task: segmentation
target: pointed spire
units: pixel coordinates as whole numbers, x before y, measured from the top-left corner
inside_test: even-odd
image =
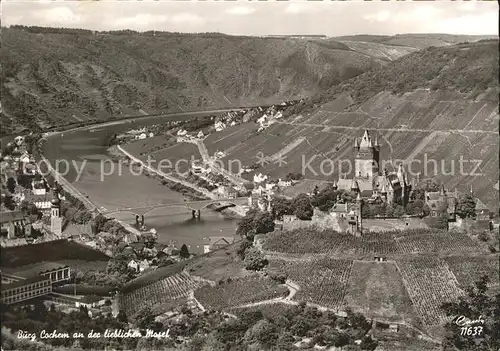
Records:
[[[359,144],[358,146],[358,139],[356,136],[354,139],[354,147],[357,148],[358,148]]]
[[[372,142],[367,130],[366,129],[363,135],[363,136],[359,145],[360,148],[366,148],[373,147]]]
[[[386,194],[387,193],[385,185],[385,183],[383,183],[382,186],[381,190],[381,194]]]
[[[378,135],[376,135],[375,138],[374,146],[378,147],[379,145],[378,139]]]
[[[359,190],[359,186],[357,180],[353,178],[351,185],[351,189],[358,190]]]
[[[473,188],[473,184],[471,182],[470,189],[470,195],[473,196],[474,196]]]
[[[363,200],[362,199],[360,193],[360,192],[357,193],[356,202],[359,203]]]
[[[443,196],[445,195],[445,189],[443,183],[441,184],[440,195]]]

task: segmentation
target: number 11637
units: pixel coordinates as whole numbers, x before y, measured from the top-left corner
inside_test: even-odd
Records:
[[[477,326],[473,327],[469,326],[470,327],[461,327],[460,330],[460,335],[465,336],[479,336],[481,335],[483,331],[483,327],[481,326]]]

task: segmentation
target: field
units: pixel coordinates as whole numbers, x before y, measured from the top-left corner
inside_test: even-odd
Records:
[[[498,287],[499,283],[499,276],[498,271],[499,259],[499,255],[493,255],[489,256],[470,257],[456,256],[445,257],[445,260],[451,271],[452,271],[461,287],[464,288],[471,286],[483,275],[489,276],[490,280],[490,287]]]
[[[397,260],[397,264],[404,282],[407,291],[411,299],[416,310],[425,326],[429,326],[438,325],[448,321],[450,318],[446,316],[440,307],[443,303],[448,302],[456,301],[459,296],[463,295],[463,291],[459,289],[458,284],[453,274],[449,269],[445,262],[435,257],[428,256]]]
[[[276,231],[264,237],[263,249],[270,252],[277,252],[295,254],[326,254],[338,257],[370,257],[374,255],[395,256],[404,254],[421,253],[470,252],[481,252],[485,250],[463,233],[451,233],[428,229],[415,229],[402,232],[366,232],[360,238],[347,233],[339,233],[332,230],[319,231],[312,228],[306,228],[287,231]]]
[[[354,137],[361,137],[364,128],[370,130],[373,137],[377,135],[381,144],[381,161],[400,160],[413,161],[410,171],[414,179],[419,172],[421,178],[437,176],[443,181],[446,188],[464,191],[473,183],[476,194],[488,205],[496,206],[498,202],[498,193],[489,191],[498,177],[498,153],[490,151],[498,149],[498,122],[497,101],[487,96],[482,100],[471,100],[460,94],[443,91],[428,91],[422,89],[400,95],[396,95],[383,91],[366,101],[354,111],[347,111],[349,102],[343,95],[307,115],[301,115],[282,120],[257,134],[255,124],[242,124],[211,135],[205,141],[211,153],[223,149],[228,153],[223,160],[227,165],[230,160],[239,159],[244,166],[255,165],[259,151],[269,157],[301,137],[306,139],[285,157],[286,164],[270,163],[255,170],[276,178],[283,177],[290,172],[301,172],[306,179],[328,180],[337,179],[340,170],[348,172],[347,161],[353,159],[352,147]],[[481,160],[480,169],[475,169],[477,162],[471,160]],[[465,160],[462,172],[459,163],[460,159]]]
[[[125,295],[139,289],[143,288],[174,275],[181,273],[183,269],[188,263],[188,261],[182,261],[177,263],[163,267],[157,269],[149,273],[143,275],[129,282],[122,288],[121,293]]]
[[[348,280],[351,273],[353,261],[349,260],[321,259],[311,261],[297,262],[274,259],[270,261],[269,270],[287,273],[287,278],[300,285],[300,289],[294,297],[295,300],[308,302],[335,309],[342,308]]]
[[[8,268],[21,266],[35,263],[43,261],[48,261],[53,262],[73,260],[89,262],[94,261],[102,261],[106,262],[111,258],[101,252],[84,245],[75,242],[64,240],[57,240],[55,241],[23,246],[4,248],[1,249],[1,266]]]
[[[190,292],[203,285],[203,283],[193,279],[188,275],[184,273],[177,273],[148,285],[146,285],[129,293],[123,294],[120,298],[120,306],[126,311],[127,315],[131,315],[137,312],[144,307],[151,307],[155,305],[167,303],[174,301],[180,298],[187,297]]]
[[[353,309],[354,311],[359,312],[368,317],[397,322],[405,322],[414,325],[419,325],[418,318],[413,308],[412,303],[405,288],[399,272],[395,264],[391,262],[370,262],[354,261],[347,287],[345,299],[345,304]]]
[[[190,275],[200,277],[215,282],[229,278],[244,277],[250,275],[250,272],[245,269],[243,264],[236,256],[236,251],[239,246],[238,242],[226,249],[213,251],[203,256],[203,259],[195,260],[186,266],[186,269]]]
[[[234,279],[215,286],[204,286],[195,291],[195,297],[205,308],[215,310],[222,310],[247,304],[286,296],[289,293],[287,288],[269,279],[255,276],[254,277],[240,278]]]

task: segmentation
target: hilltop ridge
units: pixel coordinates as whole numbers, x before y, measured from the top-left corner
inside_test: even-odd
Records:
[[[3,110],[1,114],[2,134],[8,134],[24,128],[35,130],[49,126],[91,120],[99,121],[124,116],[267,104],[319,94],[348,79],[370,70],[380,68],[390,62],[422,47],[421,41],[417,46],[390,43],[389,38],[381,42],[364,43],[353,39],[343,42],[342,38],[249,37],[212,33],[188,34],[150,31],[141,33],[133,31],[95,32],[89,30],[15,26],[2,29],[2,94]]]

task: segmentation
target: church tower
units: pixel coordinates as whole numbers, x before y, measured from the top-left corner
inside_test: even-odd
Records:
[[[53,198],[51,201],[51,232],[59,236],[61,236],[62,232],[62,219],[60,216],[60,201],[58,193],[56,189],[54,189],[53,194]]]
[[[366,178],[371,179],[379,174],[379,157],[380,147],[378,141],[378,139],[372,140],[366,129],[364,134],[358,143],[358,138],[355,138],[354,148],[355,160],[354,171],[355,169],[355,177],[360,178]]]

